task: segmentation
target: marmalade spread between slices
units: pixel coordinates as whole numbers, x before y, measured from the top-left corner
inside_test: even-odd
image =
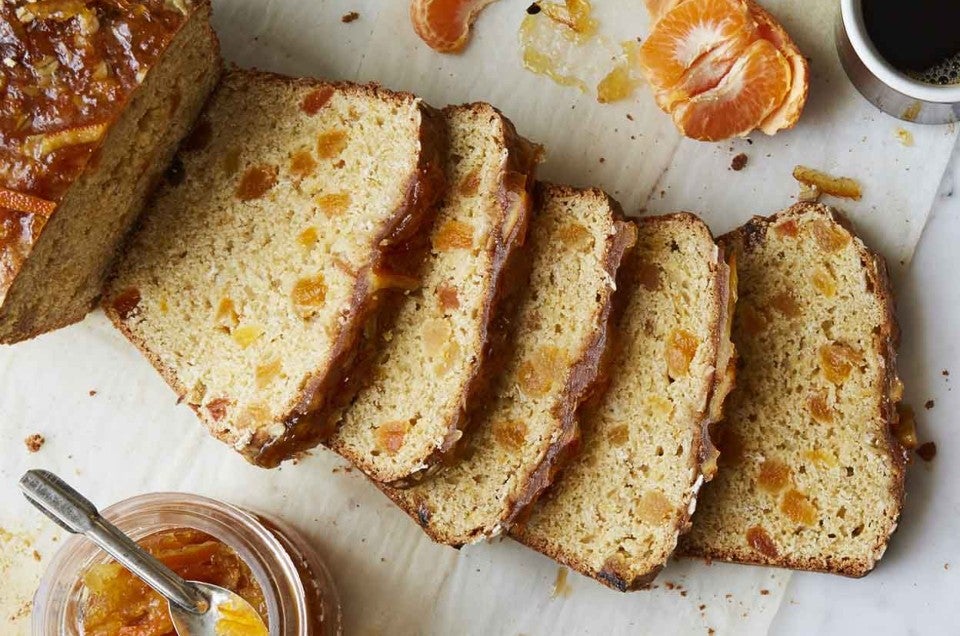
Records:
[[[130,95],[185,21],[189,0],[37,0],[0,1],[0,297],[6,290],[63,194],[85,169],[109,124],[118,117]]]
[[[92,566],[83,573],[80,603],[81,629],[83,636],[116,636],[130,634],[141,636],[176,636],[165,599],[117,563],[111,562]],[[253,606],[265,624],[268,619],[267,608],[263,592],[249,568],[231,548],[208,534],[189,528],[178,528],[153,534],[139,541],[141,546],[185,579],[206,582],[232,590]],[[225,636],[252,636],[264,633],[262,626],[257,627],[257,622],[237,609],[216,630]]]

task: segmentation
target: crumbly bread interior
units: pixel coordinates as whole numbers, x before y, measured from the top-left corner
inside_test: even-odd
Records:
[[[885,266],[829,209],[821,205],[799,204],[767,219],[757,218],[720,241],[738,259],[739,295],[732,336],[742,360],[736,385],[727,402],[725,420],[717,428],[720,468],[716,478],[703,489],[691,532],[680,541],[683,553],[711,558],[862,576],[870,571],[882,554],[899,515],[903,494],[904,454],[889,429],[895,420],[894,405],[901,390],[894,366],[896,328]]]
[[[527,243],[517,257],[530,263],[529,281],[520,287],[514,306],[515,312],[497,384],[484,411],[478,414],[456,449],[457,460],[436,474],[407,489],[382,488],[437,541],[459,546],[494,534],[510,524],[523,507],[533,501],[553,477],[556,462],[576,436],[575,410],[588,393],[597,376],[599,360],[605,348],[611,298],[620,258],[635,240],[635,226],[619,219],[615,203],[599,190],[582,191],[559,186],[540,185]]]
[[[634,589],[650,582],[674,550],[679,533],[686,528],[701,482],[702,429],[714,382],[722,325],[727,307],[727,268],[706,225],[691,214],[678,214],[639,220],[637,247],[623,265],[618,292],[622,308],[615,324],[608,387],[599,399],[585,407],[580,415],[581,449],[542,498],[533,506],[529,518],[512,529],[514,537],[560,562],[619,590]]]
[[[179,142],[187,133],[220,74],[219,44],[210,26],[210,4],[203,1],[197,7],[146,76],[121,115],[110,128],[99,150],[99,157],[63,197],[0,304],[0,342],[11,343],[81,320],[96,303],[113,260],[150,192],[170,162]]]
[[[449,184],[431,233],[431,251],[423,270],[421,286],[405,295],[390,328],[380,335],[369,381],[347,410],[329,445],[378,481],[392,482],[410,475],[433,463],[459,436],[467,404],[478,383],[487,351],[488,330],[499,291],[503,266],[511,251],[523,242],[528,222],[533,169],[537,156],[536,148],[515,134],[512,125],[488,104],[475,104],[445,109],[444,115],[448,131],[447,180]]]
[[[399,231],[415,230],[412,196],[430,205],[420,165],[427,155],[426,112],[418,99],[368,86],[332,84],[237,70],[228,72],[181,151],[168,181],[158,192],[126,251],[106,294],[105,308],[117,324],[145,353],[214,433],[259,464],[269,466],[316,442],[327,422],[337,416],[335,401],[345,396],[359,334],[371,315],[378,288],[392,283],[381,269],[384,246]]]

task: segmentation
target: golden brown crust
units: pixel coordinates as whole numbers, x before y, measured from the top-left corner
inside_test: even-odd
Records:
[[[6,292],[65,192],[89,166],[112,123],[119,117],[141,83],[137,71],[155,65],[193,12],[209,8],[209,0],[198,1],[190,13],[184,14],[156,0],[148,0],[117,7],[107,7],[98,2],[63,8],[54,15],[46,15],[44,5],[20,2],[0,4],[0,20],[7,25],[4,53],[7,62],[0,67],[0,89],[6,89],[0,115],[0,192],[0,224],[4,229],[0,243],[0,294]],[[72,43],[75,36],[85,40],[81,68],[77,69],[60,56],[76,47]],[[130,42],[130,50],[119,45],[112,34],[115,28],[128,30],[131,37],[142,41]],[[106,64],[111,73],[98,80],[96,74],[100,64]],[[83,95],[88,102],[81,108],[76,106],[73,96]],[[51,77],[53,70],[59,70],[56,83]],[[41,92],[34,89],[49,83]]]
[[[313,447],[331,433],[341,410],[359,387],[363,369],[361,357],[365,331],[375,327],[377,315],[384,307],[382,291],[373,289],[375,277],[388,267],[389,252],[402,252],[418,243],[418,229],[429,220],[436,201],[445,187],[442,159],[445,149],[445,130],[438,112],[409,93],[392,92],[373,84],[360,85],[343,82],[325,82],[308,78],[293,78],[261,71],[243,71],[245,80],[267,81],[303,88],[329,86],[339,91],[358,93],[373,99],[416,103],[421,115],[419,135],[420,151],[416,170],[405,187],[405,197],[393,220],[371,244],[379,251],[368,270],[359,274],[345,324],[323,371],[306,380],[297,402],[280,420],[286,429],[282,435],[274,437],[262,426],[243,447],[237,449],[248,461],[262,467],[271,468],[301,452]],[[175,371],[163,362],[125,323],[124,319],[112,304],[113,298],[104,298],[104,311],[120,331],[135,344],[182,400],[190,391],[178,379]],[[225,429],[220,429],[203,414],[200,405],[189,404],[216,437],[229,445],[237,442],[235,434]]]
[[[376,311],[384,308],[382,295],[372,288],[373,277],[389,268],[387,251],[403,251],[407,246],[414,250],[419,242],[418,230],[429,220],[446,185],[443,164],[446,142],[445,128],[440,113],[406,93],[391,93],[384,95],[378,86],[333,83],[339,89],[370,91],[380,98],[406,99],[417,100],[421,112],[420,149],[417,172],[410,177],[402,207],[394,217],[394,222],[385,228],[372,244],[384,247],[367,272],[360,273],[344,328],[334,347],[325,369],[306,382],[298,404],[282,419],[286,429],[283,435],[267,439],[267,434],[262,428],[241,452],[256,465],[270,468],[300,452],[312,448],[332,434],[343,408],[347,406],[360,386],[365,365],[358,358],[358,353],[367,353],[364,342],[373,340],[365,331],[375,328]],[[296,79],[296,83],[318,84],[305,79]]]
[[[423,470],[390,483],[395,488],[409,487],[421,479],[440,470],[469,424],[469,414],[479,405],[486,403],[493,388],[492,380],[498,365],[492,363],[495,347],[491,337],[491,329],[504,299],[510,295],[520,277],[509,275],[516,265],[511,258],[525,242],[531,214],[535,171],[542,154],[542,148],[519,135],[512,123],[495,108],[487,104],[475,103],[460,107],[448,106],[445,111],[467,107],[480,116],[490,111],[497,117],[502,127],[503,145],[508,152],[500,173],[498,200],[502,213],[500,223],[491,233],[493,255],[490,271],[489,295],[484,299],[481,312],[479,338],[482,348],[464,385],[463,399],[459,411],[449,423],[443,444],[420,460]]]
[[[566,460],[576,451],[579,434],[577,411],[581,405],[590,398],[600,379],[611,333],[615,293],[610,293],[602,306],[598,322],[598,327],[578,361],[573,365],[560,400],[554,408],[555,414],[560,424],[560,434],[552,441],[540,463],[526,481],[518,496],[509,503],[509,509],[502,518],[503,525],[508,527],[519,520],[525,511],[553,481]],[[621,262],[625,256],[635,245],[637,238],[636,224],[625,218],[619,203],[603,191],[593,190],[590,194],[606,198],[614,217],[614,230],[607,240],[607,248],[603,268],[611,281],[616,281]],[[566,186],[550,185],[553,190],[560,192],[560,196],[571,196],[577,191]],[[544,186],[538,184],[537,197]]]
[[[510,534],[527,546],[586,576],[590,577],[611,588],[622,592],[643,589],[653,581],[665,565],[661,563],[638,575],[626,561],[611,556],[599,571],[567,550],[560,549],[543,537],[525,533],[523,525],[525,519],[520,519]],[[717,313],[718,327],[712,330],[710,338],[713,344],[713,358],[719,355],[724,330],[723,322],[728,311],[728,301],[731,282],[722,251],[718,248],[712,269],[714,273],[712,303]],[[704,454],[712,447],[706,427],[710,420],[708,408],[718,397],[716,387],[722,383],[721,379],[714,372],[714,378],[710,383],[710,390],[704,401],[700,420],[694,424],[691,459],[693,469],[691,473],[696,481]],[[713,239],[708,227],[697,217],[690,213],[682,212],[654,217],[643,217],[637,220],[641,232],[644,225],[669,222],[680,222],[686,224],[690,232],[702,232],[712,243]],[[690,506],[685,502],[675,523],[677,536],[689,528]],[[617,318],[625,308],[627,298],[623,291],[618,291],[614,300],[615,306],[612,325],[618,324]],[[630,284],[630,264],[624,264],[618,277],[617,290],[626,290]],[[616,349],[617,329],[611,328],[611,346],[608,350]],[[695,482],[690,482],[691,499],[697,496]],[[598,391],[597,398],[601,399],[602,394]]]
[[[100,0],[56,6],[20,1],[0,4],[0,24],[7,25],[3,55],[6,62],[0,66],[0,144],[0,309],[29,257],[67,192],[82,177],[97,168],[97,160],[110,130],[142,86],[144,70],[157,66],[170,49],[170,44],[192,17],[201,15],[211,40],[218,41],[209,24],[210,0],[193,0],[185,14],[160,0],[140,0],[117,5]],[[91,307],[76,315],[63,315],[48,324],[37,324],[30,314],[20,316],[0,337],[2,343],[15,343],[80,320]],[[115,33],[128,33],[130,42],[119,42]],[[77,106],[76,96],[83,96],[83,106]]]
[[[739,244],[746,253],[764,242],[768,230],[781,222],[782,218],[811,212],[824,215],[847,230],[853,239],[868,278],[868,288],[881,306],[884,317],[874,338],[876,347],[883,360],[884,371],[877,388],[881,397],[880,414],[887,453],[893,465],[893,480],[889,493],[895,504],[895,509],[889,517],[886,529],[880,534],[870,559],[859,559],[852,557],[836,557],[828,554],[818,558],[799,558],[788,555],[768,556],[753,550],[712,550],[704,546],[686,544],[680,552],[682,555],[742,563],[839,574],[852,577],[861,577],[869,573],[885,550],[890,536],[896,528],[903,503],[905,472],[908,454],[897,440],[893,430],[897,421],[896,404],[899,400],[899,381],[896,370],[896,350],[899,340],[899,330],[896,318],[892,289],[884,260],[880,255],[867,248],[858,238],[849,220],[834,209],[821,204],[799,203],[769,217],[754,217],[743,226],[719,238],[720,245],[734,246]]]

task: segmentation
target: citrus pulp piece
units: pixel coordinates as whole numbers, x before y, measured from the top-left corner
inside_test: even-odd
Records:
[[[755,23],[751,17],[748,5],[742,0],[686,0],[672,9],[656,23],[650,35],[640,48],[638,62],[648,81],[658,92],[671,89],[679,83],[687,72],[704,56],[719,47],[729,47],[734,54],[745,49],[756,37]]]
[[[716,87],[704,92],[681,104],[673,111],[674,121],[685,136],[704,141],[716,141],[735,136],[744,136],[753,130],[763,120],[782,104],[790,89],[792,72],[789,63],[773,44],[760,38],[748,47]]]
[[[809,64],[785,30],[769,12],[752,0],[748,0],[752,16],[757,24],[760,37],[773,43],[790,64],[792,72],[791,88],[783,103],[758,126],[765,134],[772,135],[780,130],[791,128],[796,124],[806,102],[809,89]]]
[[[464,47],[469,36],[470,27],[481,10],[496,0],[412,0],[410,7],[411,20],[415,31],[426,44],[435,50],[442,52],[458,52]]]

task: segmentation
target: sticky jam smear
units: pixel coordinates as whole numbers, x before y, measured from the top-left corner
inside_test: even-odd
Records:
[[[547,77],[559,85],[574,87],[586,94],[596,93],[597,100],[602,103],[619,101],[630,97],[641,81],[631,61],[636,55],[637,42],[631,40],[618,45],[600,32],[600,24],[594,17],[589,0],[561,0],[553,2],[537,2],[522,22],[518,35],[523,65],[529,71]]]

